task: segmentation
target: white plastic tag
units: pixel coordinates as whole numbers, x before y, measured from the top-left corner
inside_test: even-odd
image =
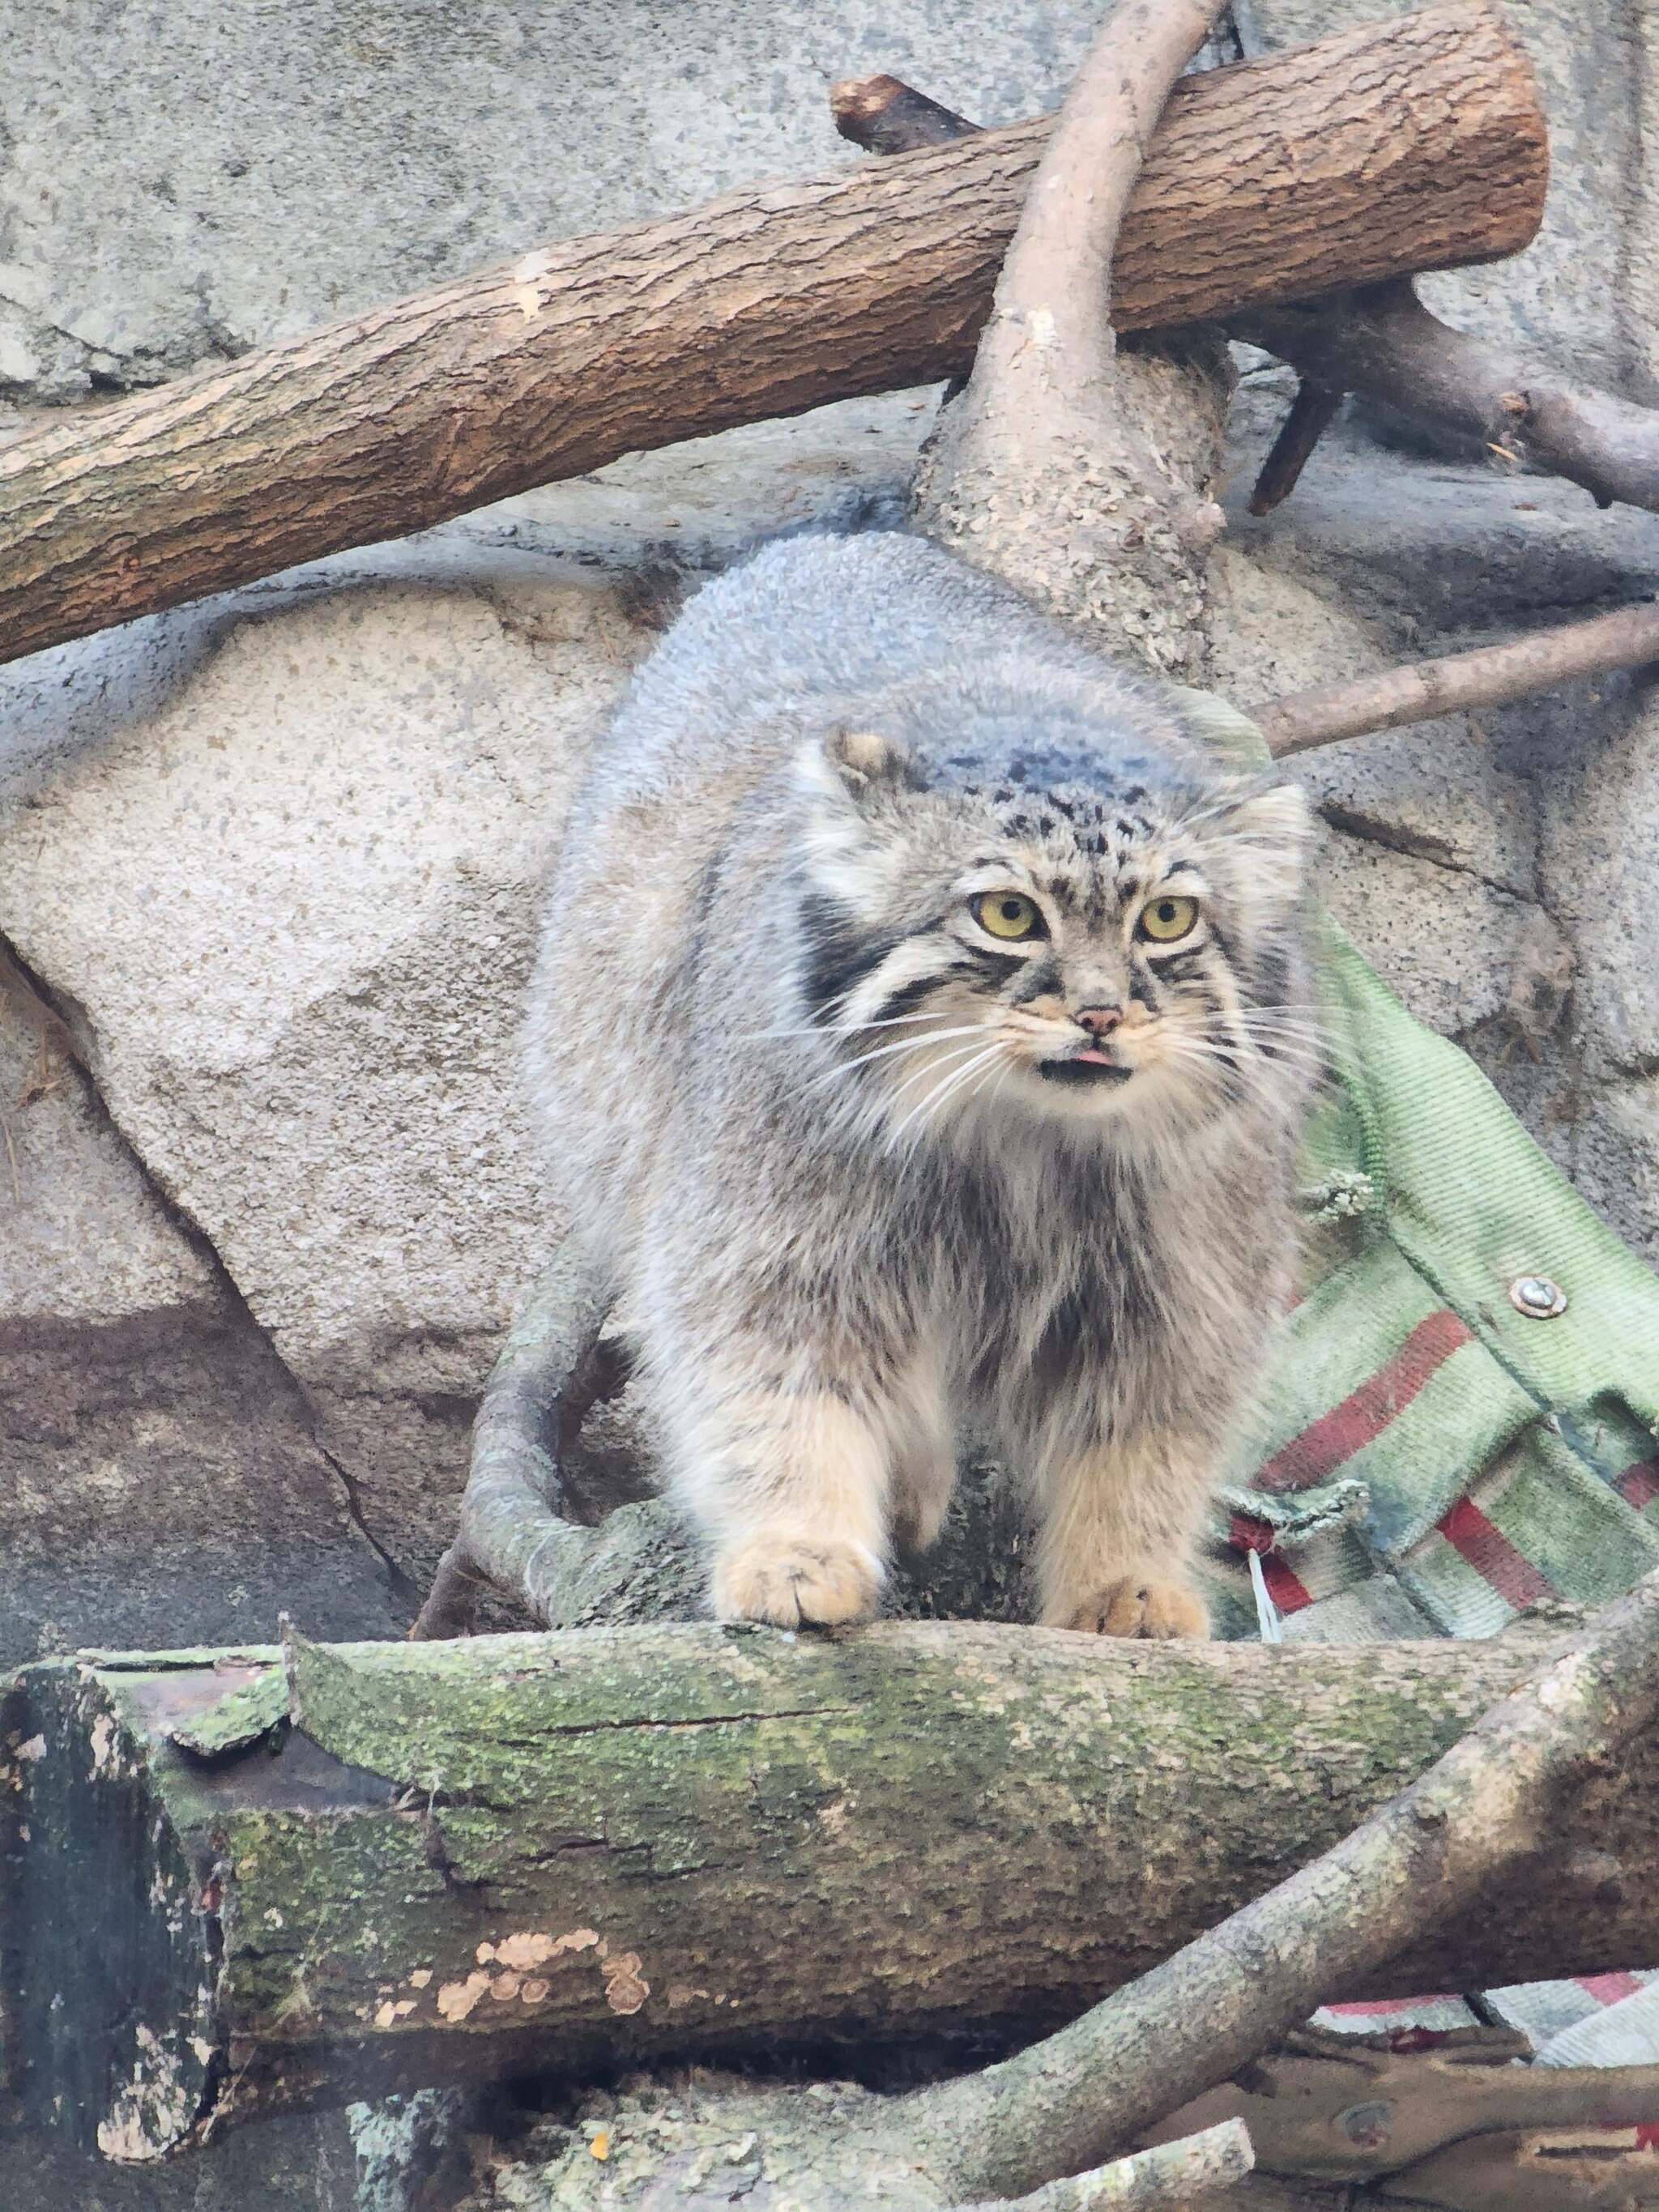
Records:
[[[1250,1577],[1257,1610],[1260,1637],[1262,1643],[1277,1644],[1283,1641],[1283,1617],[1268,1593],[1258,1551],[1253,1547],[1248,1553]]]

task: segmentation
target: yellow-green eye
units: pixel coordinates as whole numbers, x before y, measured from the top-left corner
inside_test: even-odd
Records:
[[[1040,933],[1043,927],[1042,915],[1034,902],[1023,895],[1004,891],[995,891],[980,895],[970,902],[970,910],[981,927],[992,935],[1005,940],[1018,940]]]
[[[1157,944],[1172,944],[1188,936],[1196,926],[1199,915],[1198,900],[1189,896],[1167,895],[1152,899],[1141,911],[1137,925],[1139,934]]]

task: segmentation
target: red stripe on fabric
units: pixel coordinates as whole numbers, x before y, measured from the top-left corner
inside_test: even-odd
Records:
[[[1614,1972],[1576,1978],[1578,1986],[1601,2005],[1607,2006],[1638,1993],[1644,1985],[1636,1975],[1627,1972]]]
[[[1324,1479],[1380,1433],[1412,1401],[1446,1359],[1474,1339],[1471,1331],[1455,1313],[1442,1309],[1419,1323],[1394,1356],[1345,1400],[1285,1445],[1255,1474],[1254,1486],[1271,1494],[1303,1488]]]
[[[1501,1595],[1517,1609],[1553,1593],[1553,1585],[1467,1497],[1455,1504],[1436,1525],[1460,1554]]]
[[[1636,2139],[1635,2147],[1638,2150],[1659,2148],[1659,2124],[1638,2123],[1634,2131]]]
[[[1650,1460],[1630,1466],[1614,1480],[1614,1487],[1629,1504],[1639,1510],[1659,1495],[1659,1461]]]
[[[1275,1533],[1270,1522],[1237,1514],[1231,1518],[1229,1540],[1235,1550],[1256,1553],[1261,1558],[1263,1581],[1270,1598],[1281,1613],[1289,1613],[1304,1608],[1313,1601],[1311,1595],[1277,1550]]]
[[[1338,2016],[1381,2016],[1419,2009],[1433,2004],[1454,2001],[1445,1995],[1409,1997],[1389,2001],[1355,2002],[1329,2004],[1321,2009]]]
[[[1312,1602],[1310,1594],[1281,1556],[1273,1551],[1261,1554],[1262,1577],[1268,1595],[1281,1613],[1288,1614],[1304,1608]]]
[[[1231,1518],[1229,1540],[1232,1547],[1240,1551],[1266,1553],[1273,1548],[1273,1533],[1270,1523],[1255,1518],[1235,1514]]]

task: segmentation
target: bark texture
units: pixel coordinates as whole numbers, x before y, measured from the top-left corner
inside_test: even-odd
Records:
[[[1276,757],[1288,756],[1369,732],[1431,720],[1455,712],[1478,712],[1577,680],[1654,663],[1659,657],[1659,606],[1643,605],[1565,624],[1504,644],[1398,667],[1346,684],[1290,695],[1249,709]]]
[[[1358,1650],[1115,1646],[1057,1632],[894,1624],[840,1637],[690,1626],[327,1648],[217,1663],[211,1654],[46,1664],[27,1671],[3,1715],[9,1877],[0,1894],[1,1994],[13,2085],[35,2120],[64,2115],[112,2156],[155,2156],[220,2124],[290,2106],[513,2068],[855,2045],[983,2030],[1029,2037],[1145,1972],[1332,1846],[1430,1765],[1539,1662],[1537,1638]],[[1412,1940],[1355,1994],[1482,1985],[1659,1957],[1659,1748],[1644,1744],[1540,1820],[1527,1861],[1451,1924],[1436,1924],[1431,1890]]]
[[[14,657],[336,550],[401,534],[635,451],[848,396],[921,383],[966,368],[1049,125],[1039,121],[805,183],[756,187],[696,211],[626,233],[566,243],[74,422],[33,431],[0,453],[0,659]],[[1441,6],[1273,59],[1196,76],[1176,90],[1129,200],[1113,276],[1113,313],[1120,330],[1170,325],[1427,268],[1497,258],[1526,245],[1539,223],[1547,166],[1543,122],[1528,64],[1496,15],[1483,7]]]
[[[1586,488],[1601,507],[1620,501],[1651,510],[1659,507],[1659,412],[1441,323],[1421,302],[1407,279],[1369,289],[1321,306],[1243,313],[1228,318],[1232,333],[1276,353],[1325,390],[1381,400],[1433,427],[1476,439],[1501,460],[1561,476]]]

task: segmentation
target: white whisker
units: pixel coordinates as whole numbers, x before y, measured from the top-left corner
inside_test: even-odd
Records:
[[[848,1075],[872,1062],[900,1053],[917,1051],[948,1042],[954,1037],[976,1037],[983,1033],[987,1025],[981,1022],[941,1031],[936,1030],[919,1037],[909,1037],[875,1048],[849,1061],[839,1062],[805,1086],[808,1091]]]
[[[956,1068],[915,1106],[893,1130],[893,1141],[896,1142],[911,1123],[920,1117],[934,1118],[948,1097],[986,1060],[1000,1054],[1004,1048],[1002,1040],[999,1036],[992,1044],[982,1048],[978,1057],[969,1059],[966,1066]]]

